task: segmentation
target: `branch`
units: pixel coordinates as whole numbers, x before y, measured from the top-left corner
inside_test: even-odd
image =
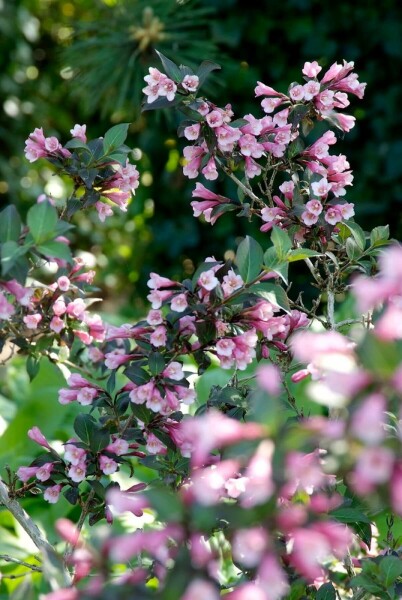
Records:
[[[0,560],[4,560],[6,562],[10,562],[15,563],[19,565],[24,566],[32,570],[33,571],[42,572],[42,568],[36,565],[8,556],[9,555],[0,554]]]
[[[10,498],[7,486],[5,484],[0,477],[0,503],[4,505],[11,513],[41,552],[43,553],[45,557],[54,557],[58,560],[58,556],[53,546],[45,539],[37,526],[34,522],[15,499]],[[63,581],[59,587],[71,585],[71,576],[63,563],[60,568]]]

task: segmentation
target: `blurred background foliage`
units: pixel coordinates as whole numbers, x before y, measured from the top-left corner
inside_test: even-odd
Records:
[[[325,67],[341,59],[354,60],[361,80],[369,83],[364,101],[353,100],[350,112],[358,118],[357,126],[336,149],[347,154],[355,174],[355,183],[347,198],[357,204],[359,221],[368,229],[389,221],[393,237],[402,238],[402,180],[400,176],[402,154],[401,91],[402,41],[402,7],[397,0],[374,3],[319,0],[284,0],[281,4],[264,0],[246,6],[238,0],[0,0],[0,130],[2,138],[0,157],[0,202],[13,202],[25,210],[43,190],[61,201],[68,192],[68,184],[55,177],[43,161],[30,165],[23,157],[24,140],[34,128],[42,125],[48,135],[56,135],[65,141],[70,137],[69,130],[75,123],[87,123],[90,137],[102,135],[112,122],[131,121],[129,144],[134,148],[132,162],[137,162],[142,173],[142,183],[126,215],[120,213],[102,225],[92,213],[77,218],[76,245],[86,250],[98,271],[97,283],[113,304],[104,306],[132,318],[143,311],[148,273],[152,270],[174,277],[187,276],[206,254],[230,257],[239,237],[254,226],[226,215],[212,228],[193,219],[189,203],[194,183],[183,178],[180,162],[182,144],[176,137],[177,115],[140,113],[142,79],[149,66],[159,64],[153,48],[157,48],[177,62],[193,65],[206,58],[218,61],[223,67],[205,90],[219,106],[231,102],[237,116],[256,110],[253,87],[258,79],[285,91],[290,81],[300,80],[303,61],[317,59]],[[227,195],[236,193],[230,181],[220,180],[212,184],[216,190]]]

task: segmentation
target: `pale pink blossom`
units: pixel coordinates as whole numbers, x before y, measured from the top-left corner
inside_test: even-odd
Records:
[[[185,89],[190,92],[195,92],[197,89],[199,85],[199,80],[198,76],[194,75],[186,74],[181,83],[184,89]]]
[[[320,85],[318,82],[314,81],[309,81],[303,86],[304,98],[305,100],[309,101],[319,94],[320,90]]]
[[[259,366],[257,370],[257,381],[260,388],[267,392],[271,395],[278,395],[281,389],[282,380],[281,379],[281,374],[279,369],[276,365],[270,364],[265,364]]]
[[[307,211],[303,211],[301,215],[301,219],[305,225],[309,226],[309,227],[317,223],[318,219],[319,218],[317,214]]]
[[[58,316],[54,316],[51,320],[49,327],[51,330],[58,334],[59,333],[64,329],[65,325],[64,321],[59,317]]]
[[[155,347],[162,347],[166,345],[167,337],[167,333],[166,329],[163,325],[159,325],[150,336],[150,343]]]
[[[255,567],[259,564],[268,544],[268,536],[265,530],[261,527],[256,526],[248,529],[240,529],[235,532],[232,542],[232,553],[234,560],[249,568]]]
[[[75,124],[73,129],[69,130],[73,138],[77,138],[79,139],[84,143],[88,142],[87,141],[86,132],[86,127],[85,123],[84,125]]]
[[[206,290],[208,291],[212,291],[219,283],[219,281],[216,277],[213,269],[208,269],[210,270],[203,271],[200,275],[199,279],[198,280],[198,284]]]
[[[9,302],[8,301],[3,293],[4,292],[0,292],[0,320],[9,320],[14,313],[15,313],[15,309],[13,305]]]
[[[304,91],[305,93],[304,86],[297,84],[290,88],[289,93],[290,98],[295,102],[298,102],[304,99]]]
[[[272,459],[274,451],[274,445],[271,440],[267,439],[261,442],[252,457],[246,469],[244,475],[247,480],[246,489],[240,498],[240,503],[243,507],[248,508],[258,505],[263,504],[269,500],[274,492],[275,488],[272,476]]]
[[[60,494],[62,487],[61,485],[57,484],[56,485],[47,487],[44,492],[44,499],[51,504],[56,504],[59,499]]]
[[[325,177],[320,180],[311,184],[311,187],[314,195],[320,197],[326,197],[328,193],[331,189],[331,183],[329,183],[327,179]]]
[[[158,454],[166,452],[166,447],[153,433],[149,433],[145,436],[146,438],[146,448],[149,454]]]
[[[19,479],[23,482],[27,482],[30,478],[35,477],[39,467],[20,467],[16,472],[17,475]]]
[[[51,448],[45,437],[41,431],[38,427],[35,426],[28,431],[28,436],[31,440],[35,442],[41,446],[51,450]]]
[[[78,390],[76,399],[78,403],[80,403],[82,406],[86,406],[91,405],[93,401],[96,397],[98,393],[97,389],[93,387],[82,387]]]
[[[105,359],[104,363],[107,368],[112,369],[116,369],[127,362],[132,358],[132,354],[125,354],[123,349],[116,348],[110,352],[105,354]]]
[[[306,203],[306,208],[308,212],[313,214],[314,215],[320,215],[323,209],[322,203],[317,200],[311,200]]]
[[[105,221],[107,217],[109,217],[113,215],[113,211],[111,207],[107,204],[103,202],[99,201],[98,200],[95,205],[98,215],[100,221],[103,222]]]
[[[171,302],[171,309],[176,312],[183,312],[187,307],[188,306],[187,297],[185,293],[180,294],[176,295],[178,296],[174,296]]]
[[[200,129],[201,127],[199,123],[195,123],[186,127],[184,130],[184,136],[187,140],[192,141],[197,140],[200,134]]]
[[[99,457],[99,467],[102,472],[106,475],[108,475],[112,474],[116,472],[118,468],[118,464],[116,461],[109,457],[102,454]]]
[[[260,588],[264,590],[265,595],[265,600],[280,600],[286,596],[289,590],[289,585],[286,573],[285,572],[280,565],[277,558],[272,554],[267,554],[262,560],[259,566],[257,578],[257,583]],[[254,599],[254,596],[244,597],[244,600]],[[259,600],[258,595],[254,600]]]
[[[373,393],[360,402],[357,408],[353,413],[351,421],[351,426],[350,430],[353,435],[368,445],[377,445],[385,438],[385,427],[386,417],[385,412],[387,407],[385,397],[379,393]]]
[[[115,454],[118,456],[125,454],[129,451],[129,445],[127,441],[121,438],[117,438],[104,449],[108,451]]]
[[[218,178],[218,172],[217,170],[215,161],[213,157],[211,157],[208,161],[206,165],[202,168],[202,173],[207,180],[214,180]]]
[[[39,324],[42,319],[42,315],[38,313],[34,313],[36,314],[30,314],[23,317],[23,321],[28,329],[34,330],[37,329]]]
[[[212,110],[206,117],[206,121],[211,128],[216,128],[222,126],[224,123],[223,116],[220,110]]]
[[[342,220],[342,215],[340,211],[336,206],[330,206],[326,211],[325,215],[324,216],[325,221],[332,225],[336,225],[338,222]]]
[[[148,324],[152,326],[156,326],[162,324],[164,319],[161,310],[157,309],[151,309],[148,313],[146,320],[147,320]]]
[[[223,277],[222,289],[223,289],[225,296],[229,296],[235,291],[241,288],[244,284],[242,277],[234,272],[231,268],[226,276]]]
[[[71,440],[65,444],[65,452],[64,456],[65,460],[69,462],[73,465],[77,465],[81,463],[85,463],[86,455],[86,451],[82,448],[74,444],[75,440]]]
[[[216,585],[209,581],[197,578],[196,578],[187,587],[183,596],[181,596],[180,600],[220,600],[220,593]]]
[[[182,380],[184,377],[183,368],[181,364],[176,361],[173,361],[169,363],[169,364],[163,371],[162,373],[164,377],[178,381]]]
[[[54,467],[54,465],[52,462],[48,462],[41,465],[37,470],[36,474],[36,478],[40,481],[46,481],[51,477],[51,473]]]
[[[318,64],[317,60],[312,62],[306,61],[302,70],[302,73],[308,77],[316,77],[318,74],[322,69],[322,67]]]
[[[282,97],[279,98],[269,97],[261,101],[261,105],[265,113],[272,113],[283,101]]]
[[[68,477],[73,481],[77,483],[78,483],[84,480],[86,475],[86,466],[85,462],[84,462],[74,465],[72,464],[69,469],[67,473]]]

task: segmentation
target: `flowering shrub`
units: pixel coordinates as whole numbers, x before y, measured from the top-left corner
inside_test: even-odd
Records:
[[[54,505],[62,493],[81,515],[77,524],[59,519],[56,530],[68,546],[62,562],[57,564],[64,580],[48,579],[53,590],[43,597],[49,600],[116,597],[194,600],[245,599],[267,600],[350,597],[398,598],[402,566],[392,525],[402,513],[402,462],[399,397],[402,390],[401,351],[402,248],[397,244],[383,251],[389,240],[388,227],[377,227],[368,234],[353,220],[353,205],[344,198],[353,178],[346,156],[329,153],[338,140],[332,128],[347,133],[354,125],[354,117],[343,113],[352,95],[363,98],[365,84],[359,83],[353,63],[333,64],[325,74],[316,61],[303,65],[304,84],[292,83],[285,95],[259,81],[254,94],[262,99],[256,113],[236,119],[230,103],[221,108],[199,94],[205,77],[219,66],[205,61],[196,73],[160,55],[164,72],[152,67],[146,79],[144,110],[173,107],[186,115],[178,131],[190,144],[183,148],[184,174],[191,179],[230,177],[238,188],[237,198],[227,198],[197,182],[191,204],[195,216],[212,224],[230,212],[253,221],[266,236],[264,247],[250,235],[239,243],[234,261],[208,256],[190,279],[175,281],[153,272],[148,282],[150,310],[139,323],[110,326],[90,310],[93,274],[70,252],[68,234],[75,211],[96,209],[102,221],[117,207],[124,211],[139,182],[139,172],[127,159],[127,124],[113,126],[103,138],[87,142],[85,126],[75,125],[65,146],[36,128],[25,143],[27,160],[45,159],[74,182],[74,192],[60,212],[45,197],[29,210],[25,226],[12,206],[1,213],[2,272],[0,299],[0,335],[7,348],[27,355],[27,371],[33,379],[40,360],[48,359],[70,370],[66,387],[59,390],[59,403],[85,406],[74,421],[75,435],[58,450],[36,425],[27,433],[44,451],[28,465],[21,465],[1,488],[1,501],[26,525],[14,503],[34,491]],[[102,520],[112,525],[117,516],[128,511],[139,521],[133,533],[114,533],[113,527],[93,542],[80,532],[88,516],[90,526]],[[304,263],[314,292],[312,303],[293,296],[290,284],[294,262]],[[201,378],[216,366],[229,372],[226,385],[212,385],[206,403],[198,398],[194,370]],[[347,319],[337,320],[336,301],[347,293],[355,300]],[[378,514],[387,516],[389,526],[386,541],[373,535]],[[111,475],[123,470],[130,482],[126,490]],[[311,402],[304,407],[301,385]],[[141,482],[145,466],[153,476]],[[44,551],[44,565],[49,561],[49,548]],[[45,271],[53,263],[52,276]]]

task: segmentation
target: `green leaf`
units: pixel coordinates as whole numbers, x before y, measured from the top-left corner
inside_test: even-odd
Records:
[[[381,378],[386,378],[391,377],[401,360],[402,356],[402,348],[400,342],[383,341],[379,339],[373,334],[368,332],[363,341],[357,348],[357,352],[362,364],[367,370],[372,372],[374,376],[378,376]]]
[[[313,250],[306,248],[297,248],[299,249],[292,250],[288,253],[287,258],[288,262],[293,262],[306,259],[307,258],[313,257],[322,256],[322,254]]]
[[[70,249],[66,243],[51,240],[37,246],[37,250],[42,254],[47,257],[52,257],[64,260],[70,263],[72,262],[72,257]]]
[[[27,224],[30,230],[31,235],[36,243],[39,244],[50,239],[55,236],[58,219],[58,214],[56,208],[50,204],[50,202],[45,201],[31,207],[27,215]]]
[[[271,240],[276,251],[279,260],[284,260],[292,246],[291,240],[287,232],[277,226],[273,226],[271,237]]]
[[[352,587],[359,587],[363,588],[367,592],[376,594],[380,593],[384,594],[384,587],[374,581],[368,576],[363,574],[359,574],[351,580],[350,585]]]
[[[285,284],[289,283],[288,282],[288,274],[289,264],[286,257],[283,261],[278,259],[277,252],[275,247],[270,247],[264,254],[264,266],[268,272],[272,271],[277,273],[281,277]]]
[[[151,378],[150,374],[138,365],[131,365],[124,370],[124,375],[130,379],[130,380],[137,385],[143,385],[147,383]]]
[[[88,148],[87,144],[82,141],[81,139],[77,138],[73,138],[67,142],[64,147],[68,149],[79,149],[79,148],[88,150]]]
[[[94,433],[96,429],[96,425],[95,420],[91,415],[82,413],[78,415],[75,419],[74,424],[74,430],[78,436],[85,444],[90,445],[91,440]]]
[[[30,355],[27,357],[26,366],[27,371],[30,381],[31,381],[35,378],[39,371],[40,367],[40,358]]]
[[[259,243],[250,236],[246,236],[243,241],[239,244],[236,255],[235,261],[238,267],[240,275],[245,283],[248,283],[256,279],[261,272],[263,261],[263,251]]]
[[[89,444],[90,448],[92,452],[96,453],[105,448],[109,443],[110,437],[109,432],[105,430],[96,425],[94,429],[91,433]]]
[[[362,252],[356,241],[353,237],[348,237],[350,238],[347,238],[345,246],[347,255],[350,260],[355,261],[359,259],[362,255]]]
[[[382,559],[379,568],[382,580],[386,588],[393,584],[402,574],[402,559],[396,556],[387,556]]]
[[[127,155],[126,153],[118,152],[114,152],[110,154],[108,154],[108,158],[119,163],[123,165],[125,165],[127,160]]]
[[[161,61],[164,68],[165,74],[171,79],[176,82],[181,82],[183,78],[183,75],[178,66],[174,62],[167,58],[167,57],[157,50],[155,50]]]
[[[103,149],[105,154],[108,154],[112,150],[116,149],[123,144],[126,139],[128,131],[129,123],[123,123],[114,126],[108,130],[105,134],[103,141]]]
[[[249,291],[270,302],[273,304],[278,306],[286,312],[290,313],[290,307],[288,298],[284,289],[278,284],[271,283],[267,282],[260,282],[250,287]]]
[[[218,64],[208,60],[202,62],[197,71],[196,75],[198,76],[199,80],[199,85],[201,86],[204,82],[207,77],[212,71],[216,70],[220,70],[222,68]]]
[[[336,591],[332,583],[331,584],[330,582],[323,585],[319,588],[315,597],[315,600],[335,600],[336,598]]]
[[[3,243],[10,241],[13,241],[17,242],[19,238],[21,230],[21,220],[18,211],[14,205],[10,205],[0,212],[0,242]]]
[[[148,363],[150,371],[154,376],[158,375],[164,370],[165,366],[165,361],[163,355],[158,352],[152,352],[151,354],[150,352],[148,359]]]
[[[20,258],[25,255],[29,248],[25,246],[20,246],[14,241],[7,241],[1,245],[1,271],[3,276],[9,273],[18,263]]]
[[[384,226],[380,226],[376,227],[371,231],[370,236],[370,244],[374,247],[384,245],[388,243],[389,237],[389,224]]]
[[[350,507],[341,507],[330,512],[330,515],[340,522],[345,523],[352,523],[359,522],[370,523],[370,519],[360,510],[356,508]]]
[[[365,233],[364,232],[362,228],[356,223],[352,221],[344,221],[344,225],[349,229],[358,246],[361,251],[364,251],[366,243]]]

